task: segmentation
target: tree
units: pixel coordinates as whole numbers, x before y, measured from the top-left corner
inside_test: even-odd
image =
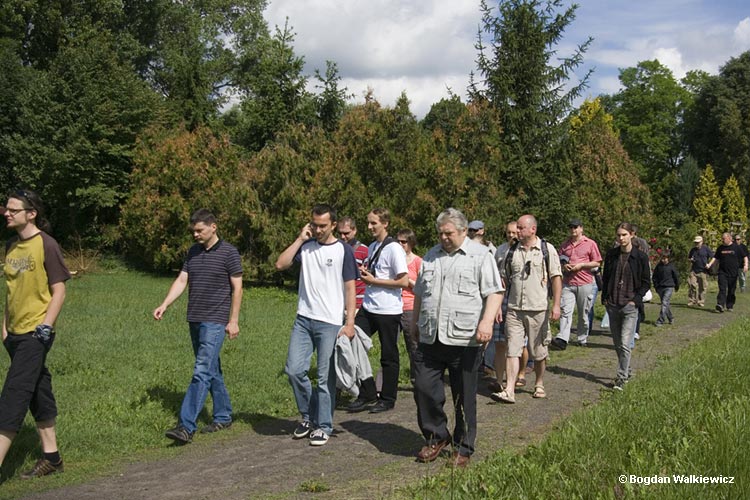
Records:
[[[675,195],[675,201],[674,206],[676,214],[681,214],[686,217],[692,210],[692,202],[699,179],[700,175],[700,170],[696,160],[691,156],[687,156],[681,163],[677,175],[677,182],[674,189]]]
[[[347,93],[347,87],[339,88],[341,77],[340,77],[336,63],[331,61],[326,61],[326,69],[325,76],[321,75],[319,70],[315,69],[315,76],[319,83],[315,86],[322,91],[315,98],[318,119],[322,127],[329,133],[334,131],[337,127],[346,107],[346,100],[353,96]]]
[[[569,87],[570,73],[582,63],[583,55],[591,42],[591,38],[576,47],[571,55],[561,59],[558,65],[551,64],[551,59],[557,56],[556,46],[562,39],[565,28],[575,19],[576,4],[560,12],[562,0],[503,0],[499,2],[498,15],[482,0],[482,30],[486,35],[486,41],[480,31],[476,46],[479,52],[477,64],[481,81],[477,83],[473,75],[469,90],[472,99],[485,99],[499,111],[504,150],[503,160],[506,165],[502,173],[496,172],[495,182],[512,179],[515,193],[523,206],[554,226],[564,227],[563,211],[567,201],[567,188],[572,175],[562,156],[564,132],[564,119],[572,107],[573,100],[578,97],[586,86],[589,73],[578,83]]]
[[[19,59],[7,69],[22,77],[14,91],[12,121],[3,132],[0,148],[6,170],[3,188],[26,186],[39,190],[51,208],[51,221],[63,240],[74,235],[90,238],[97,244],[113,242],[106,229],[116,224],[119,213],[119,205],[128,192],[128,175],[131,169],[131,156],[137,135],[153,121],[164,117],[162,100],[149,89],[118,52],[118,40],[111,32],[98,30],[92,26],[62,46],[45,71],[22,67]]]
[[[640,177],[650,187],[656,203],[665,215],[673,212],[673,189],[680,160],[683,154],[682,147],[682,118],[684,107],[689,98],[689,94],[674,78],[670,70],[657,60],[639,62],[637,66],[620,70],[619,79],[624,88],[612,97],[605,100],[607,109],[613,116],[615,127],[619,130],[623,145],[631,158],[640,166]]]
[[[707,165],[701,176],[693,201],[693,207],[695,214],[695,220],[700,230],[706,233],[705,238],[710,247],[714,247],[718,244],[721,232],[723,232],[725,228],[723,217],[723,200],[719,193],[719,188],[711,165]]]
[[[747,222],[747,211],[744,197],[740,189],[740,187],[734,175],[731,175],[722,188],[723,210],[723,217],[728,229],[730,225],[738,223],[742,226],[746,226]]]
[[[612,240],[615,226],[622,221],[637,221],[642,231],[654,226],[649,193],[638,177],[634,164],[623,148],[613,125],[613,118],[602,108],[599,98],[592,101],[586,100],[570,119],[570,133],[568,147],[568,153],[573,169],[577,174],[576,181],[576,196],[571,202],[566,215],[584,217],[587,234],[594,239],[604,243]]]
[[[730,175],[734,174],[739,184],[745,186],[750,183],[750,109],[750,50],[735,58],[730,59],[720,70],[719,75],[712,77],[702,85],[689,119],[687,134],[690,151],[700,163],[713,163],[720,166],[717,173],[719,180],[728,179]]]
[[[295,55],[293,47],[294,35],[287,23],[282,30],[277,27],[274,37],[267,36],[259,38],[255,54],[245,54],[242,63],[251,68],[239,82],[241,97],[241,119],[236,132],[237,142],[251,150],[258,151],[286,127],[291,124],[300,123],[311,125],[315,122],[315,103],[311,95],[306,89],[307,79],[302,73],[304,66],[304,58]]]
[[[267,256],[258,254],[255,236],[265,224],[256,188],[257,174],[242,157],[241,151],[224,136],[217,136],[203,126],[192,131],[180,130],[151,129],[142,138],[135,153],[135,167],[131,175],[131,190],[124,204],[120,226],[123,244],[128,255],[158,270],[169,270],[180,266],[192,242],[186,230],[190,215],[199,208],[208,208],[216,215],[222,238],[234,244],[241,253],[248,276],[258,277],[258,263]]]

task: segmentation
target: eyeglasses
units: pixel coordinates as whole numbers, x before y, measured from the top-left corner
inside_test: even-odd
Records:
[[[406,240],[398,240],[398,243],[402,244],[406,244],[409,242]]]
[[[3,213],[8,213],[13,217],[14,217],[19,213],[23,211],[30,211],[34,209],[30,208],[27,208],[13,209],[5,207],[3,211],[5,212]]]
[[[524,272],[527,277],[530,275],[531,267],[531,261],[527,261],[525,264],[524,268]]]

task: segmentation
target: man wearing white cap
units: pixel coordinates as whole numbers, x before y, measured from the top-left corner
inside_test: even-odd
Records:
[[[688,296],[688,306],[695,306],[704,307],[705,303],[705,295],[708,284],[707,265],[712,255],[711,250],[703,244],[703,238],[697,235],[694,239],[694,246],[689,253],[688,258],[691,263],[691,268],[688,280],[689,289]]]

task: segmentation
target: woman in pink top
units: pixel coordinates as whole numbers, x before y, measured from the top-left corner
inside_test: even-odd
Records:
[[[406,253],[406,257],[408,272],[408,288],[402,289],[403,312],[401,317],[400,328],[403,335],[410,361],[410,378],[413,383],[415,377],[412,356],[417,348],[417,342],[412,336],[409,327],[411,323],[414,311],[414,295],[412,291],[420,269],[422,261],[421,257],[413,253],[413,249],[417,246],[416,234],[410,229],[402,229],[397,234],[398,241]]]

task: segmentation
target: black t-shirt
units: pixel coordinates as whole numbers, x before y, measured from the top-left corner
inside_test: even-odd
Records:
[[[716,250],[714,256],[719,263],[719,272],[730,276],[734,276],[738,275],[739,270],[743,261],[744,253],[740,246],[735,243],[732,243],[728,245],[721,244]]]

